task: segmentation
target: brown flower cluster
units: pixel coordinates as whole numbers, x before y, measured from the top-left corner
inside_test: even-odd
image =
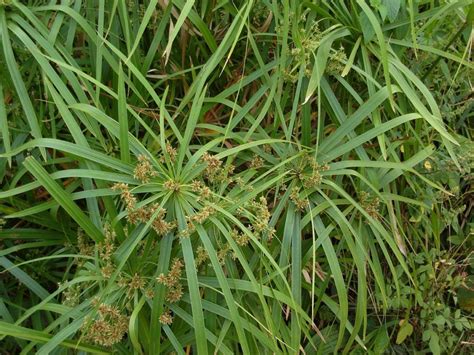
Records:
[[[190,219],[190,217],[186,216],[186,225],[185,229],[179,231],[179,237],[182,238],[189,238],[195,231],[195,226]]]
[[[131,277],[121,277],[118,281],[118,285],[123,288],[127,289],[127,295],[128,297],[132,297],[136,290],[144,290],[146,285],[146,281],[144,277],[143,277],[137,273],[136,273]]]
[[[78,229],[77,236],[77,243],[80,255],[88,256],[92,256],[94,253],[94,245],[89,243],[82,229]],[[78,260],[78,264],[81,265],[85,261],[82,258]]]
[[[167,190],[175,192],[177,192],[180,190],[180,186],[179,182],[175,181],[170,179],[171,180],[167,180],[163,185],[163,187]]]
[[[100,260],[106,264],[101,268],[101,272],[104,278],[110,278],[114,270],[112,259],[112,255],[116,248],[114,243],[115,241],[116,234],[111,228],[109,224],[104,225],[104,230],[105,236],[104,241],[98,244],[98,251]]]
[[[152,227],[159,236],[164,236],[175,228],[176,228],[176,221],[166,221],[165,219],[167,211],[158,204],[151,204],[153,205],[138,208],[132,211],[129,211],[128,218],[129,222],[133,224],[142,223],[147,223],[154,216],[157,211],[159,211],[152,223]]]
[[[166,150],[170,158],[171,162],[174,162],[176,158],[177,154],[177,150],[168,142],[166,144]]]
[[[206,152],[201,159],[201,160],[208,165],[205,167],[204,175],[210,183],[218,182],[222,182],[226,181],[230,183],[232,179],[228,177],[234,173],[235,166],[231,165],[225,168],[222,167],[222,161],[217,157]]]
[[[266,144],[262,146],[263,151],[268,154],[271,154],[272,152],[272,148],[270,144]]]
[[[147,288],[144,293],[145,297],[149,299],[153,299],[155,296],[155,291],[151,288]]]
[[[170,310],[167,310],[163,312],[159,318],[160,323],[164,325],[171,325],[173,321],[173,317]]]
[[[264,160],[259,156],[255,154],[249,164],[250,169],[258,169],[262,168],[264,164]]]
[[[207,165],[204,172],[206,176],[210,181],[214,180],[221,170],[222,162],[220,159],[206,152],[202,157],[202,161],[206,163]]]
[[[247,246],[250,240],[250,239],[248,235],[244,233],[241,233],[235,229],[231,232],[231,236],[236,242],[239,246]]]
[[[104,228],[104,232],[105,236],[104,241],[99,243],[98,246],[99,256],[102,260],[106,260],[107,261],[111,259],[112,255],[115,250],[115,246],[114,243],[116,236],[115,232],[111,227],[109,224],[105,224]]]
[[[179,236],[183,238],[186,238],[190,236],[195,230],[195,223],[199,224],[203,224],[209,217],[215,213],[215,209],[211,206],[204,206],[202,209],[193,215],[184,217],[186,218],[186,228],[180,231]]]
[[[134,171],[134,178],[140,181],[144,184],[148,183],[149,182],[151,178],[156,177],[157,173],[154,169],[149,160],[149,158],[144,155],[139,155],[138,158],[138,163],[135,168]]]
[[[114,306],[102,304],[98,308],[98,318],[91,321],[91,318],[86,318],[84,322],[82,331],[86,340],[102,346],[109,347],[121,341],[128,329],[128,317],[120,313],[118,309]]]
[[[176,228],[176,221],[166,221],[166,209],[163,208],[157,203],[142,207],[136,208],[137,200],[130,191],[128,185],[123,183],[117,183],[112,186],[112,189],[121,191],[121,199],[125,202],[127,211],[127,219],[130,224],[146,223],[153,218],[152,227],[159,236],[165,235]],[[177,188],[174,184],[171,188],[175,189]]]
[[[180,282],[181,275],[182,273],[182,269],[184,265],[180,258],[175,258],[172,263],[171,268],[167,275],[162,273],[157,277],[157,281],[167,287],[167,291],[166,300],[171,303],[176,302],[180,300],[183,294],[182,285]]]
[[[298,209],[302,211],[303,210],[307,207],[308,204],[306,200],[301,198],[299,194],[299,188],[295,186],[291,191],[290,195],[290,199],[296,207]]]
[[[127,211],[129,212],[135,209],[136,203],[137,202],[135,196],[133,196],[133,195],[129,189],[129,188],[128,184],[122,183],[117,183],[112,186],[112,190],[117,190],[121,192],[121,199],[125,202]]]
[[[364,191],[362,191],[359,197],[359,201],[361,206],[372,218],[376,219],[380,219],[379,211],[380,205],[380,201],[379,197],[371,198],[370,194]]]
[[[81,288],[80,284],[76,284],[70,286],[62,292],[62,304],[69,307],[74,307],[80,303],[80,300]],[[62,287],[62,283],[57,286]]]
[[[204,206],[200,211],[193,215],[189,217],[190,221],[200,224],[204,223],[209,217],[215,213],[215,209],[211,206]]]
[[[231,250],[231,247],[229,243],[225,243],[224,245],[220,245],[219,248],[219,250],[217,252],[217,257],[220,264],[220,265],[224,265],[226,256],[230,254]]]
[[[252,221],[251,228],[258,238],[265,234],[267,235],[268,241],[271,241],[274,235],[275,230],[269,226],[271,215],[266,198],[263,196],[261,196],[258,202],[253,200],[249,202],[247,206],[253,212],[255,216]]]
[[[210,188],[206,186],[203,182],[196,180],[194,180],[191,184],[191,190],[196,193],[197,193],[198,196],[197,201],[203,201],[209,199],[211,192]]]
[[[248,192],[252,192],[253,191],[253,187],[250,183],[246,183],[239,175],[238,177],[234,177],[233,180],[239,187]]]
[[[255,221],[253,224],[254,231],[260,234],[268,228],[268,224],[270,220],[271,215],[268,209],[267,201],[265,197],[261,196],[258,202],[253,202],[252,206],[254,210],[256,215]]]
[[[197,247],[196,251],[196,255],[195,262],[197,267],[198,267],[205,263],[209,258],[209,256],[207,250],[201,245]]]
[[[319,186],[321,184],[322,178],[321,172],[329,170],[329,165],[325,164],[321,166],[316,160],[312,160],[311,163],[312,171],[311,175],[303,177],[303,186],[306,188],[311,188]]]

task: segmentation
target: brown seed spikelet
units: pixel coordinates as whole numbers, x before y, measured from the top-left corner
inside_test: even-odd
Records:
[[[128,217],[128,221],[133,224],[142,223],[147,223],[155,214],[158,210],[158,212],[152,223],[152,227],[159,236],[165,235],[171,231],[176,227],[176,221],[166,221],[165,216],[167,211],[158,204],[153,204],[150,206],[141,207],[133,211],[129,212]]]
[[[136,203],[136,199],[130,191],[128,185],[129,184],[121,183],[117,183],[112,186],[112,190],[117,190],[121,191],[121,199],[125,202],[127,210],[128,212],[132,211],[135,207]]]
[[[204,206],[201,211],[198,212],[190,217],[191,221],[200,224],[204,223],[209,217],[215,213],[215,209],[211,206]]]
[[[271,215],[268,206],[266,198],[264,196],[260,196],[259,201],[250,201],[247,206],[250,210],[254,212],[255,216],[252,224],[252,228],[255,233],[259,236],[264,233],[268,233],[272,230],[269,226]]]
[[[299,194],[299,190],[298,187],[294,187],[291,192],[290,196],[290,200],[293,202],[297,209],[302,210],[304,210],[305,209],[307,205],[307,201],[304,199],[300,198]]]
[[[196,180],[194,180],[191,184],[191,190],[199,195],[197,199],[198,201],[202,201],[206,200],[210,197],[211,193],[211,192],[210,188],[200,181]]]
[[[168,290],[167,291],[166,300],[172,303],[176,302],[180,300],[183,294],[182,285],[180,282],[181,275],[182,273],[182,269],[184,265],[180,258],[175,258],[172,263],[171,269],[167,275],[161,273],[157,278],[157,282],[158,282],[166,286]]]
[[[107,347],[109,347],[121,341],[128,329],[128,317],[120,313],[116,307],[102,303],[98,308],[98,318],[91,321],[90,319],[85,319],[82,331],[86,340],[91,341],[96,344]]]
[[[379,209],[380,207],[380,201],[379,197],[371,198],[369,193],[362,191],[359,198],[360,204],[365,211],[373,218],[376,219],[380,219]]]
[[[135,168],[134,173],[134,178],[140,181],[144,184],[149,182],[151,178],[156,177],[157,173],[154,169],[149,160],[145,155],[139,155],[138,158],[138,163]]]
[[[209,258],[209,256],[206,249],[202,246],[201,245],[197,247],[196,252],[197,255],[195,259],[196,266],[198,267],[205,263]]]
[[[93,244],[89,244],[86,238],[82,229],[78,229],[77,236],[77,241],[78,239],[77,246],[78,244],[79,253],[82,255],[88,256],[92,256],[94,253],[94,246]]]
[[[173,318],[171,314],[170,310],[166,310],[160,315],[159,320],[161,324],[167,325],[171,325],[173,321]]]
[[[235,228],[231,233],[232,238],[234,239],[239,246],[247,246],[250,240],[249,236],[244,233],[239,233]]]
[[[250,162],[249,167],[252,169],[258,169],[262,168],[264,164],[264,160],[259,156],[255,154]]]
[[[177,154],[177,150],[168,142],[166,144],[166,150],[170,158],[171,162],[174,162],[176,158]]]
[[[112,228],[111,228],[109,224],[105,224],[104,228],[104,232],[105,236],[104,241],[98,243],[98,250],[100,259],[107,262],[111,260],[111,257],[114,251],[115,251],[115,247],[114,243],[116,235]]]
[[[177,182],[173,180],[167,180],[163,185],[163,187],[167,190],[169,190],[174,192],[178,192],[180,189],[180,184]]]
[[[208,164],[205,170],[205,174],[208,179],[211,180],[218,174],[221,168],[222,162],[216,157],[206,152],[202,157],[201,160]]]

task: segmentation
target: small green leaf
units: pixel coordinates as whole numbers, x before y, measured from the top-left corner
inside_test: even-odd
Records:
[[[396,340],[396,343],[399,344],[403,343],[407,337],[409,337],[413,332],[413,327],[408,321],[404,320],[398,332]]]
[[[461,308],[465,310],[470,311],[474,310],[474,291],[471,290],[465,287],[460,287],[458,290],[459,304]]]
[[[387,13],[388,11],[386,6],[384,5],[380,5],[378,8],[380,16],[381,16],[382,20],[382,22],[385,21],[386,17],[387,17]]]
[[[361,11],[359,15],[359,20],[361,27],[365,43],[367,43],[371,41],[375,35],[375,31],[368,17],[365,13],[364,11]]]
[[[422,335],[422,340],[423,342],[427,342],[430,339],[432,331],[431,329],[427,329],[429,330],[425,330]]]
[[[463,317],[456,321],[456,324],[460,324],[459,325],[461,329],[460,330],[464,329],[468,329],[468,330],[472,328],[471,325],[471,324],[467,318],[465,317]]]
[[[441,327],[444,326],[445,322],[445,318],[441,315],[438,315],[434,318],[433,323]]]
[[[390,338],[389,338],[386,325],[383,325],[377,332],[376,336],[374,340],[374,344],[373,349],[374,353],[378,354],[382,354],[388,347],[390,342]]]
[[[434,332],[431,332],[431,335],[429,343],[429,347],[433,355],[436,355],[441,354],[441,351],[439,343],[439,339],[438,335]]]
[[[401,1],[399,0],[382,0],[382,3],[385,8],[387,12],[387,16],[390,22],[393,22],[397,17],[400,9],[400,5]]]

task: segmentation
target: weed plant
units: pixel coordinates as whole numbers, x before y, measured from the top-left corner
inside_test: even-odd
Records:
[[[0,347],[3,354],[106,354],[181,354],[472,353],[473,337],[473,172],[474,168],[472,62],[474,6],[471,0],[228,1],[160,0],[0,0],[0,212],[2,216],[0,234]]]

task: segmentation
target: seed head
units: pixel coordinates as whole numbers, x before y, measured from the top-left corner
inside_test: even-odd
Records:
[[[114,271],[114,265],[110,262],[109,261],[106,265],[101,268],[101,272],[102,276],[106,279],[110,279]]]
[[[196,193],[198,194],[198,196],[197,200],[199,201],[203,201],[209,199],[211,192],[210,188],[206,186],[203,182],[196,180],[194,180],[191,184],[191,190]]]
[[[156,280],[160,283],[166,286],[168,290],[167,291],[166,300],[171,303],[176,302],[180,300],[183,294],[182,286],[180,280],[182,272],[183,264],[181,260],[176,257],[173,261],[171,268],[168,274],[164,275],[163,273],[158,276]]]
[[[145,155],[139,155],[138,158],[138,163],[135,168],[134,173],[134,178],[140,181],[144,184],[148,183],[149,182],[151,178],[156,177],[157,173],[154,169],[149,160]]]
[[[117,183],[112,186],[112,190],[117,190],[121,191],[121,199],[125,202],[126,206],[128,212],[132,211],[135,207],[136,203],[136,199],[130,191],[128,185],[129,184],[121,183]]]
[[[347,57],[345,53],[344,48],[341,46],[335,53],[330,56],[327,67],[326,69],[329,74],[334,75],[340,75],[343,71],[345,67],[344,61],[345,62],[347,61]]]
[[[104,304],[100,304],[98,308],[98,318],[91,321],[90,318],[86,318],[83,324],[82,333],[83,331],[85,339],[102,346],[109,347],[121,341],[128,329],[128,317],[122,315],[116,307]]]
[[[190,217],[191,221],[200,224],[204,223],[209,217],[215,213],[215,209],[211,206],[204,206],[201,211],[198,212]]]
[[[361,206],[372,218],[376,219],[380,219],[379,209],[380,205],[380,201],[379,197],[371,198],[369,193],[362,191],[360,194],[359,201]]]
[[[62,292],[62,303],[66,306],[70,307],[74,307],[79,304],[81,291],[80,285],[76,284],[76,285],[69,286],[67,289]]]
[[[197,255],[195,261],[197,267],[198,267],[205,263],[209,258],[209,256],[206,249],[202,246],[198,246],[196,252]]]
[[[229,243],[225,243],[225,244],[221,246],[217,253],[217,257],[219,262],[219,264],[223,266],[225,263],[225,259],[228,254],[229,256],[229,253],[231,250],[230,244]]]
[[[155,293],[153,289],[151,288],[147,288],[149,289],[146,289],[145,293],[145,297],[149,299],[153,299],[155,295]]]
[[[206,152],[202,157],[202,161],[206,163],[207,165],[205,172],[208,178],[217,175],[221,167],[222,163],[216,156],[210,155],[210,154]]]
[[[268,208],[267,201],[265,197],[261,196],[258,201],[250,201],[248,205],[249,210],[254,211],[255,217],[252,223],[252,228],[255,233],[258,236],[264,232],[269,231],[269,223],[271,216],[271,214]]]
[[[145,279],[137,273],[135,273],[133,277],[130,280],[129,286],[131,290],[135,290],[144,289],[145,285]]]
[[[176,158],[177,154],[177,150],[168,142],[166,144],[166,150],[169,156],[171,161],[174,162]]]
[[[235,228],[231,233],[232,238],[234,239],[239,246],[247,246],[250,240],[249,236],[243,233],[239,233]]]
[[[301,211],[305,209],[307,205],[307,201],[304,199],[300,198],[299,193],[299,189],[298,187],[294,187],[291,192],[290,196],[290,200],[293,202],[297,209],[301,210]]]
[[[206,169],[205,167],[204,175],[210,183],[217,182],[222,182],[224,181],[231,182],[231,179],[229,177],[233,172],[236,166],[229,165],[226,169],[222,168],[222,161],[218,158],[205,152],[201,159],[203,162],[207,164]]]
[[[160,323],[166,325],[171,325],[173,321],[173,318],[171,314],[170,310],[167,310],[163,312],[159,318]]]
[[[92,256],[94,253],[94,246],[93,244],[89,244],[86,238],[82,229],[78,229],[77,236],[78,241],[77,243],[79,251],[80,254],[86,256]]]
[[[167,180],[163,185],[163,186],[165,189],[170,191],[177,192],[180,190],[180,184],[177,182],[173,180]]]
[[[116,235],[114,230],[112,230],[109,224],[105,224],[104,229],[105,238],[103,242],[99,242],[98,247],[99,255],[100,259],[107,262],[110,261],[112,255],[115,250],[115,246],[114,243]]]
[[[250,168],[253,169],[257,169],[262,168],[264,164],[264,160],[259,156],[255,154],[250,162]]]

